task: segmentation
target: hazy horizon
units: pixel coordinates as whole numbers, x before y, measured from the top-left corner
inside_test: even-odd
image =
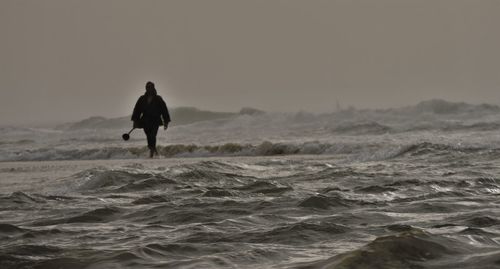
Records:
[[[118,0],[96,1],[59,0],[33,1],[4,0],[0,4],[0,31],[2,38],[0,49],[0,125],[73,121],[93,116],[116,117],[129,115],[138,96],[142,94],[145,81],[155,81],[159,92],[171,107],[189,106],[212,111],[237,111],[243,107],[252,107],[268,111],[294,111],[327,112],[335,110],[337,101],[344,107],[353,106],[360,108],[385,108],[412,105],[424,100],[441,99],[456,102],[500,104],[500,58],[500,38],[496,29],[500,22],[500,2],[492,0],[469,1],[465,0],[397,0],[277,1],[183,0],[161,1],[126,1]]]
[[[304,113],[317,116],[321,115],[348,112],[353,109],[359,112],[365,112],[369,111],[376,112],[387,112],[391,110],[397,114],[396,110],[401,109],[411,109],[417,107],[423,103],[430,102],[438,102],[433,104],[429,103],[424,105],[429,109],[429,113],[433,113],[433,109],[437,109],[436,104],[442,101],[449,104],[461,104],[477,106],[484,105],[494,105],[500,108],[500,105],[486,102],[476,103],[446,100],[446,99],[435,98],[420,101],[409,105],[380,108],[358,107],[352,105],[346,106],[342,106],[341,104],[337,107],[328,111],[316,111],[301,110],[275,111],[268,111],[249,106],[240,108],[240,109],[233,111],[213,110],[200,108],[192,106],[170,106],[170,114],[174,113],[174,120],[175,118],[175,113],[176,109],[187,108],[209,113],[232,113],[236,114],[240,113],[242,109],[256,109],[268,113],[275,113],[283,115],[290,115]],[[60,127],[64,125],[82,122],[92,118],[103,118],[107,120],[113,120],[130,117],[131,113],[112,116],[106,115],[91,115],[83,117],[62,120],[44,121],[12,123],[8,124],[0,123],[0,127],[43,127],[41,128],[50,127]],[[178,121],[175,121],[175,125],[177,125]],[[450,109],[448,108],[444,107],[444,109]]]

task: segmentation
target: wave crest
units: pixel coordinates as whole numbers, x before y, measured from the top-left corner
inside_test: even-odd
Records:
[[[342,154],[352,155],[351,160],[379,160],[403,157],[411,157],[437,153],[441,154],[464,153],[479,153],[496,154],[500,153],[500,149],[494,148],[476,147],[426,142],[420,142],[409,144],[373,144],[360,142],[344,143],[334,143],[314,141],[302,142],[275,142],[265,141],[259,144],[239,143],[228,143],[217,145],[175,144],[157,147],[159,154],[164,157],[221,157],[246,156],[305,155]],[[44,148],[33,150],[28,150],[0,157],[0,161],[35,161],[58,160],[87,160],[110,159],[134,159],[148,156],[149,150],[145,147],[100,147],[87,149],[66,149]]]
[[[434,260],[453,254],[459,254],[458,247],[454,248],[451,246],[456,246],[460,243],[447,238],[429,234],[414,228],[409,231],[394,235],[379,237],[362,248],[353,251],[338,255],[330,259],[312,264],[303,268],[341,268],[345,269],[366,268],[425,268],[421,266],[427,261]]]

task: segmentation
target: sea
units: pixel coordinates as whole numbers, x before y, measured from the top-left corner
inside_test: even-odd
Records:
[[[43,269],[196,268],[395,269],[399,268],[420,269],[491,269],[500,267],[500,108],[496,105],[456,103],[439,100],[428,100],[412,106],[388,109],[346,109],[324,114],[303,112],[239,114],[229,117],[176,125],[175,118],[167,131],[160,130],[158,140],[160,156],[150,159],[142,130],[133,130],[130,141],[123,141],[121,135],[129,131],[131,124],[95,127],[94,119],[61,126],[0,126],[0,269],[27,268]]]

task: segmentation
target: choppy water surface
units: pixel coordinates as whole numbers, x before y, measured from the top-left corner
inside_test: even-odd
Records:
[[[18,181],[18,191],[0,194],[0,268],[456,268],[498,268],[500,264],[500,216],[499,203],[500,183],[497,164],[498,151],[475,149],[450,149],[431,144],[422,144],[387,160],[363,162],[346,161],[345,156],[314,156],[223,158],[180,162],[174,165],[161,165],[166,159],[149,164],[130,161],[119,165],[100,165],[63,178],[41,181],[35,186]],[[26,169],[2,166],[2,177],[27,173]],[[30,173],[43,168],[42,164],[31,164]]]
[[[500,268],[500,107],[488,105],[473,105],[432,101],[408,108],[377,111],[345,111],[334,114],[312,115],[306,113],[242,115],[233,118],[173,127],[160,135],[160,152],[164,159],[148,160],[144,139],[137,133],[126,143],[121,140],[121,133],[129,127],[105,130],[84,128],[76,130],[42,129],[11,127],[0,128],[0,268],[82,268],[314,268],[359,269],[423,268],[438,269],[485,269]]]

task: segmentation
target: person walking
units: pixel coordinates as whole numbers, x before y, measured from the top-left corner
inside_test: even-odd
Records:
[[[145,87],[146,91],[144,95],[140,96],[134,108],[131,120],[133,121],[133,128],[143,128],[147,138],[147,142],[150,153],[150,158],[158,154],[156,147],[156,138],[159,126],[163,125],[165,130],[167,130],[169,122],[171,121],[168,109],[166,104],[162,97],[158,95],[153,82],[148,81]]]

